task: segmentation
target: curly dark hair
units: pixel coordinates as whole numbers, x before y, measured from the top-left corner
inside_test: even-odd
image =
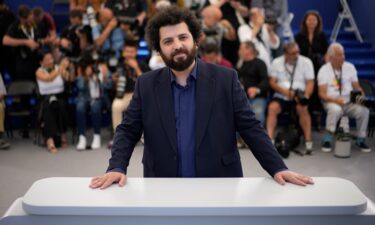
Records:
[[[195,43],[198,43],[198,40],[202,31],[201,24],[197,18],[188,9],[184,9],[174,6],[170,6],[162,9],[149,21],[146,30],[146,39],[150,48],[160,52],[160,35],[159,31],[161,27],[165,26],[176,25],[182,22],[186,23]]]

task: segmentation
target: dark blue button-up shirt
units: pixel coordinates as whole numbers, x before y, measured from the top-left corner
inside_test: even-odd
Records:
[[[195,100],[196,92],[196,83],[197,63],[192,71],[187,80],[187,85],[183,87],[176,82],[176,78],[170,70],[171,78],[171,82],[172,90],[174,101],[174,105],[177,140],[179,166],[178,171],[178,177],[195,177],[195,146],[196,142],[195,137],[195,121],[196,98]]]

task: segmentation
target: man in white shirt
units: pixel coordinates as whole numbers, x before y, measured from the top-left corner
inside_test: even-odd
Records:
[[[356,145],[364,152],[370,152],[371,149],[365,142],[366,133],[369,119],[369,110],[364,106],[358,104],[350,103],[350,92],[354,89],[362,92],[362,96],[364,93],[358,82],[357,72],[353,64],[345,61],[344,47],[338,43],[332,43],[328,49],[327,53],[330,62],[321,67],[318,74],[319,96],[323,102],[323,106],[327,112],[326,127],[327,132],[323,139],[322,151],[326,152],[330,152],[332,148],[332,137],[336,129],[337,122],[344,115],[355,118],[358,132],[357,135]]]
[[[274,137],[274,131],[277,125],[277,116],[282,112],[294,110],[294,106],[299,119],[299,122],[304,133],[306,153],[311,155],[312,151],[311,124],[311,120],[307,105],[308,100],[312,93],[314,88],[314,72],[313,65],[310,59],[299,54],[299,46],[294,42],[285,44],[284,49],[284,55],[277,58],[272,62],[270,73],[270,86],[275,92],[273,98],[269,104],[266,123],[267,131],[272,140]],[[297,97],[298,92],[302,95],[302,99]]]
[[[249,41],[253,42],[259,52],[258,58],[262,59],[266,64],[268,68],[270,68],[272,56],[271,58],[271,49],[276,49],[279,47],[280,43],[279,37],[276,35],[273,29],[273,26],[265,23],[264,11],[259,8],[253,7],[250,11],[250,20],[249,24],[244,24],[239,27],[238,32],[238,37],[241,43]]]

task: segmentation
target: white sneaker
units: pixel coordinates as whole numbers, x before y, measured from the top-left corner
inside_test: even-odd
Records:
[[[93,139],[91,146],[92,149],[97,149],[101,147],[101,138],[100,134],[94,134]]]
[[[83,135],[79,135],[79,139],[78,143],[76,147],[77,150],[81,150],[81,151],[86,149],[87,141],[85,136]]]
[[[313,150],[313,142],[309,141],[311,142],[305,142],[306,155],[307,154],[312,154]]]

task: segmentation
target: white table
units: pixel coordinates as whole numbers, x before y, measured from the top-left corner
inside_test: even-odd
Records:
[[[314,177],[315,185],[304,187],[288,184],[282,187],[270,178],[129,178],[125,187],[121,188],[115,185],[105,190],[93,190],[88,187],[91,178],[50,178],[39,180],[33,184],[24,197],[17,199],[0,221],[0,225],[21,225],[25,224],[32,225],[48,224],[53,225],[87,225],[108,224],[112,225],[123,224],[157,224],[164,225],[213,224],[217,225],[224,224],[289,224],[328,224],[333,225],[354,224],[358,225],[367,224],[375,225],[375,208],[373,203],[365,197],[355,185],[349,181],[343,179],[330,177]]]

